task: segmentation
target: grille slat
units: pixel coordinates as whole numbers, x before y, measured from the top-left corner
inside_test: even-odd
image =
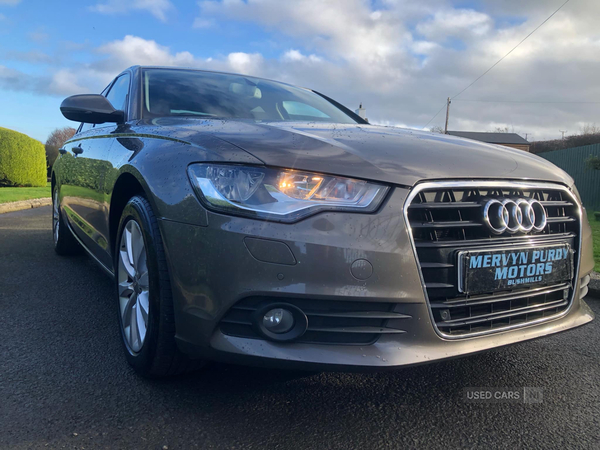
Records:
[[[571,288],[570,284],[566,283],[550,288],[545,287],[539,288],[535,288],[524,290],[514,293],[497,295],[477,296],[466,299],[451,300],[439,303],[430,303],[430,308],[454,308],[478,305],[489,303],[495,303],[522,298],[525,296],[529,296],[554,293],[554,292],[561,291]]]
[[[222,322],[222,323],[231,324],[242,325],[246,325],[250,326],[253,324],[249,321],[245,320],[227,319],[223,319]]]
[[[389,328],[369,327],[368,326],[362,327],[351,327],[347,328],[333,327],[311,327],[309,324],[308,331],[322,332],[339,333],[357,333],[364,334],[362,333],[375,334],[402,334],[407,332],[403,330]]]
[[[574,206],[572,202],[566,201],[541,201],[542,205],[546,207],[550,207],[561,206],[561,207]]]
[[[458,240],[438,241],[418,241],[414,243],[416,247],[432,248],[453,247],[457,247],[465,244],[465,239]],[[521,236],[495,237],[493,243],[496,244],[516,244],[524,242],[529,242],[532,236],[526,235]],[[548,242],[560,239],[568,240],[577,236],[575,233],[557,233],[548,237]],[[473,246],[480,245],[486,245],[490,243],[489,238],[484,238],[480,239],[469,239],[468,244]],[[545,235],[536,236],[536,242],[544,243]]]
[[[453,268],[454,264],[443,263],[435,262],[424,262],[422,263],[421,264],[421,268],[428,269],[436,269]]]
[[[560,223],[571,222],[575,222],[578,220],[574,217],[550,217],[547,219],[548,223]]]
[[[324,317],[349,318],[364,319],[404,319],[411,318],[411,316],[403,314],[392,312],[374,312],[370,311],[358,312],[350,311],[330,312],[308,311],[304,311],[307,316]]]
[[[480,316],[474,319],[442,321],[437,323],[438,327],[455,327],[467,325],[471,325],[488,321],[506,318],[534,312],[537,312],[558,307],[567,305],[567,300],[560,300],[538,305],[537,305],[520,308],[515,309],[505,313],[501,312],[497,313],[492,313],[484,316]]]
[[[469,221],[447,221],[445,222],[431,222],[413,223],[412,226],[414,228],[451,228],[456,227],[454,228],[475,227],[480,227],[483,225],[480,223]]]
[[[482,206],[476,202],[432,202],[425,204],[417,204],[413,205],[413,209],[448,209],[475,208],[479,208]]]
[[[230,309],[234,310],[247,311],[253,311],[256,309],[248,306],[235,305]]]
[[[445,283],[441,283],[429,282],[431,283],[426,283],[427,288],[430,289],[443,289],[452,288],[455,286],[452,284]]]
[[[451,182],[447,183],[428,183],[417,187],[410,197],[406,213],[412,237],[420,267],[431,313],[438,332],[447,337],[458,338],[491,333],[549,318],[567,310],[573,293],[573,282],[527,288],[522,287],[496,292],[481,293],[475,296],[458,292],[458,277],[457,256],[459,251],[502,249],[568,243],[577,255],[580,229],[577,203],[567,190],[558,186],[517,183],[467,182]],[[547,213],[547,225],[541,232],[496,236],[483,224],[482,217],[483,206],[488,199],[500,199],[505,198],[531,198],[540,201]]]

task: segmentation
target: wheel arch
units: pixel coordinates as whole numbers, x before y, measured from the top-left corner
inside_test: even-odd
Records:
[[[109,211],[109,230],[111,254],[115,247],[119,224],[123,210],[130,199],[137,195],[141,195],[149,201],[155,211],[153,199],[148,193],[148,187],[140,179],[139,174],[135,174],[131,171],[127,170],[123,170],[117,179],[112,189]]]

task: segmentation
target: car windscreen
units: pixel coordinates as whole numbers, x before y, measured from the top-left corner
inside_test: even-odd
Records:
[[[246,119],[258,121],[312,121],[338,123],[358,123],[352,117],[323,97],[309,90],[298,88],[284,84],[245,76],[187,70],[159,69],[146,69],[143,73],[143,88],[144,96],[143,109],[144,117],[152,118],[171,116],[194,116],[200,118],[233,119]]]

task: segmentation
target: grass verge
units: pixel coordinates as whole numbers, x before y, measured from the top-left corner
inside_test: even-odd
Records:
[[[51,197],[51,184],[49,181],[45,187],[0,187],[0,203],[14,202],[17,201]]]

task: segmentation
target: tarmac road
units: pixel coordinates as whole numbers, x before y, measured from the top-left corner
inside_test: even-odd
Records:
[[[189,449],[193,448],[344,449],[399,448],[499,447],[504,448],[600,448],[600,321],[562,334],[466,358],[385,373],[362,374],[286,372],[213,364],[205,371],[165,381],[153,382],[138,378],[128,367],[121,351],[111,282],[88,257],[63,258],[55,255],[52,246],[50,207],[41,208],[0,215],[0,448],[110,448]],[[500,403],[465,402],[463,389],[467,387],[501,387],[523,392],[524,387],[542,388],[542,403]],[[588,298],[589,305],[600,314],[600,300]]]

